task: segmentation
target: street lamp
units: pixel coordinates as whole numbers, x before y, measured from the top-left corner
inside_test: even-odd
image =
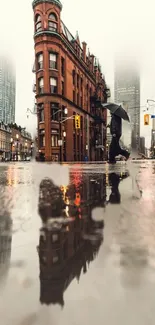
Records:
[[[151,102],[155,103],[155,100],[151,99],[147,99],[147,103],[146,104],[147,110],[149,110],[149,102]],[[151,106],[153,106],[152,104]],[[155,104],[154,103],[154,105],[155,105]]]
[[[64,130],[63,135],[63,137],[66,137],[66,132]]]
[[[52,117],[56,115],[57,113],[62,112],[62,109],[58,109],[60,110],[55,110],[57,111],[53,113],[52,116]],[[63,110],[64,114],[67,115],[68,113],[68,108],[66,106]]]
[[[64,114],[67,115],[68,114],[68,110],[66,106],[64,109]]]
[[[13,138],[10,139],[11,149],[11,154],[10,159],[12,162],[12,152],[13,142]]]
[[[18,162],[18,144],[19,138],[19,134],[16,134],[16,138],[17,144],[16,149],[17,147],[16,154],[16,159]]]

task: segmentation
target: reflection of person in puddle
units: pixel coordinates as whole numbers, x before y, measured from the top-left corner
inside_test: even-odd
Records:
[[[109,181],[111,188],[111,192],[108,203],[109,201],[112,204],[120,204],[121,200],[121,196],[119,190],[119,185],[120,181],[128,177],[129,175],[129,173],[122,174],[110,173],[109,176]]]

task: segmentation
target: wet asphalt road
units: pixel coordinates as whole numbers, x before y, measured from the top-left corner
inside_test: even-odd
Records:
[[[155,162],[148,161],[125,165],[120,163],[115,166],[101,165],[82,166],[78,165],[67,167],[30,163],[0,164],[0,293],[0,317],[2,325],[70,325],[88,324],[131,325],[155,325],[155,310],[154,306],[155,296]]]

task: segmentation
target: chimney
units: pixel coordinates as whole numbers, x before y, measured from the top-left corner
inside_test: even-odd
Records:
[[[91,57],[91,69],[94,73],[94,55],[89,56]]]
[[[86,63],[86,49],[87,45],[86,42],[82,42],[83,48],[83,58]]]

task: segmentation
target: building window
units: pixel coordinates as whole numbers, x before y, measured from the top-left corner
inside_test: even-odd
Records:
[[[52,161],[54,162],[58,162],[59,158],[58,154],[52,154]]]
[[[37,55],[37,66],[38,70],[43,69],[43,54],[41,53]]]
[[[40,130],[40,147],[45,147],[45,130]]]
[[[53,53],[50,53],[49,64],[50,69],[57,69],[57,54]]]
[[[78,133],[77,135],[77,149],[78,153],[80,149],[80,137]]]
[[[79,75],[77,73],[77,87],[79,90]]]
[[[83,156],[83,136],[81,136],[81,149],[80,147],[81,155],[81,160]]]
[[[35,18],[35,31],[38,32],[42,30],[42,26],[41,17],[38,13]]]
[[[83,132],[83,117],[82,115],[80,119],[81,121],[81,132]]]
[[[39,122],[44,122],[44,108],[43,104],[39,104],[38,107],[39,111],[38,112]]]
[[[58,242],[59,237],[58,234],[52,234],[52,243]]]
[[[59,121],[59,104],[57,103],[51,103],[51,120],[55,121]]]
[[[62,56],[61,59],[61,73],[63,77],[65,74],[65,60]]]
[[[75,75],[75,70],[73,70],[72,73],[73,84],[75,87],[75,77],[76,73]]]
[[[81,92],[83,89],[83,79],[81,77]]]
[[[39,87],[39,94],[42,94],[44,91],[44,81],[43,77],[42,77],[38,79]]]
[[[64,82],[62,80],[62,95],[64,96],[65,95]]]
[[[82,108],[83,106],[83,97],[81,95],[80,102]]]
[[[57,17],[54,13],[50,13],[49,17],[48,18],[48,26],[50,31],[57,32],[57,28],[58,22],[57,21]]]
[[[57,93],[57,78],[55,78],[51,77],[50,80],[50,92],[53,93]]]
[[[73,102],[75,103],[76,100],[75,95],[75,90],[73,90]]]
[[[53,147],[57,147],[58,145],[58,135],[54,134],[51,136],[51,146]]]
[[[76,150],[76,136],[74,132],[73,137],[73,148],[75,152]]]
[[[79,107],[79,93],[77,93],[77,104]]]
[[[74,116],[73,121],[73,128],[75,131],[75,117],[76,113],[74,111],[73,114],[73,118]]]

